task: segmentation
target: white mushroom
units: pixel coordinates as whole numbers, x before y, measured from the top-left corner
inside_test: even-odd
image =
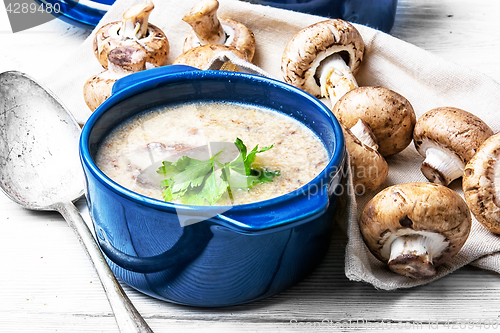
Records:
[[[231,19],[225,18],[218,19],[217,12],[220,3],[216,0],[202,0],[194,6],[182,19],[190,25],[193,29],[184,42],[183,52],[198,46],[210,44],[221,44],[233,47],[244,53],[248,61],[252,61],[255,51],[255,38],[253,32],[241,23]]]
[[[154,8],[153,2],[148,2],[135,5],[127,10],[123,15],[121,21],[116,21],[103,25],[96,33],[93,42],[94,54],[103,67],[107,68],[108,63],[107,59],[108,55],[114,48],[126,46],[144,50],[147,54],[146,62],[153,64],[155,66],[161,66],[165,64],[169,51],[169,43],[167,38],[161,29],[154,25],[148,22],[150,13]]]
[[[108,61],[108,69],[88,79],[83,87],[84,99],[88,107],[93,111],[111,95],[113,84],[119,79],[132,73],[147,69],[145,67],[147,55],[144,50],[131,47],[119,47],[112,50],[107,57]]]
[[[356,88],[350,91],[340,98],[338,102],[333,106],[332,112],[344,126],[353,130],[353,127],[361,118],[370,129],[379,145],[378,151],[384,156],[392,155],[400,152],[404,149],[411,143],[413,131],[416,121],[416,117],[411,103],[403,96],[387,88],[366,86]]]
[[[359,225],[365,243],[372,254],[381,261],[388,264],[389,269],[401,275],[413,278],[430,278],[436,274],[436,267],[448,261],[457,254],[465,243],[470,232],[472,222],[470,212],[465,202],[458,193],[444,186],[430,183],[407,183],[388,187],[380,192],[368,202],[361,215]]]
[[[443,185],[447,185],[454,180],[462,176],[466,164],[477,151],[480,145],[489,137],[494,134],[491,128],[478,117],[468,112],[458,108],[450,107],[438,107],[427,112],[419,118],[415,126],[413,135],[414,145],[417,150],[425,159],[421,166],[421,171],[428,180],[435,183]]]
[[[359,32],[351,23],[338,19],[330,19],[313,24],[299,31],[287,44],[282,57],[281,66],[283,77],[286,82],[302,89],[317,97],[329,97],[332,105],[347,92],[359,86],[354,76],[357,71],[362,60],[364,51],[364,42]]]
[[[500,234],[500,133],[497,133],[484,141],[476,153],[467,164],[464,171],[462,184],[465,199],[473,214],[480,223],[493,233]]]

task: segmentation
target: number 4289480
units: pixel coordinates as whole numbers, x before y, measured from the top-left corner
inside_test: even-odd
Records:
[[[18,2],[14,3],[10,2],[6,7],[7,13],[18,14],[23,14],[32,13],[30,14],[39,13],[47,13],[51,14],[53,13],[57,14],[61,12],[61,7],[59,3],[51,4],[47,4],[25,3],[20,3]]]

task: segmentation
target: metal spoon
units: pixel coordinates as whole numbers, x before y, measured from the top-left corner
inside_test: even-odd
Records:
[[[83,195],[83,176],[78,154],[78,145],[80,133],[80,126],[55,97],[23,73],[13,71],[0,73],[0,187],[9,198],[28,209],[58,211],[73,229],[92,262],[106,293],[121,333],[153,332],[130,301],[110,269],[90,230],[73,203]]]

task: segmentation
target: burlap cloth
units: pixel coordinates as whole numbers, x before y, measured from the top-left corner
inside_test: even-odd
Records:
[[[440,106],[452,106],[462,108],[477,115],[490,125],[496,134],[500,129],[500,85],[488,77],[444,60],[387,34],[356,24],[366,44],[365,58],[357,77],[359,85],[380,85],[399,92],[411,102],[418,117],[432,108]],[[254,32],[257,44],[253,63],[270,76],[281,79],[280,61],[285,45],[298,30],[325,18],[231,0],[220,0],[219,16],[232,18],[245,24]],[[348,204],[338,218],[349,238],[346,250],[345,267],[346,276],[351,280],[367,282],[380,289],[408,288],[434,280],[414,280],[392,273],[366,250],[358,228],[358,215],[372,195],[360,197],[348,196]],[[103,70],[92,53],[92,34],[82,45],[76,54],[49,77],[41,78],[42,83],[56,94],[80,122],[84,123],[90,113],[83,100],[82,89],[84,82],[91,76]],[[500,237],[492,234],[474,220],[469,239],[458,255],[450,262],[440,267],[436,279],[450,273],[466,264],[470,264],[500,273]],[[182,52],[182,44],[191,27],[180,19],[199,0],[173,1],[157,1],[149,21],[160,27],[168,37],[170,44],[169,64]],[[414,181],[426,181],[418,169],[423,159],[416,151],[413,144],[401,153],[388,159],[390,170],[388,178],[383,187],[395,184]],[[123,12],[137,0],[118,0],[101,20],[101,24],[120,19]],[[459,180],[451,183],[451,188],[461,193],[461,184]]]

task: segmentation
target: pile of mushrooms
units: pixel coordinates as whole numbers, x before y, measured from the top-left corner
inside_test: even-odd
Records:
[[[492,232],[500,234],[500,134],[493,135],[491,128],[477,116],[456,107],[438,107],[423,114],[415,124],[412,135],[415,148],[425,159],[420,169],[430,183],[409,183],[390,186],[375,195],[364,208],[359,221],[360,230],[366,245],[372,254],[396,273],[412,278],[432,278],[436,273],[436,268],[456,255],[467,240],[472,225],[471,212],[477,220]],[[446,187],[455,179],[463,177],[464,199],[455,191]],[[354,113],[366,110],[350,110]],[[342,104],[342,98],[336,106]]]
[[[354,75],[358,70],[364,56],[364,42],[358,30],[351,23],[338,19],[328,19],[300,29],[286,45],[281,62],[281,69],[284,81],[316,96],[329,98],[333,112],[343,127],[347,150],[350,156],[355,193],[360,195],[374,191],[386,180],[388,173],[388,166],[384,157],[398,153],[404,149],[411,143],[413,130],[416,122],[416,117],[412,106],[406,98],[392,90],[382,87],[359,87]]]
[[[100,73],[89,78],[84,85],[83,92],[85,102],[92,112],[110,96],[114,82],[127,75],[153,67],[164,65],[169,53],[169,42],[162,30],[148,22],[149,16],[154,7],[152,2],[138,4],[128,9],[123,15],[121,21],[114,21],[106,24],[97,30],[93,41],[94,55],[105,70]]]
[[[332,111],[344,128],[346,136],[346,148],[350,156],[354,187],[358,195],[374,191],[385,181],[388,174],[388,168],[385,157],[399,153],[411,143],[413,131],[416,121],[415,113],[411,104],[405,97],[394,91],[383,87],[367,87],[355,88],[342,96],[334,106]]]

